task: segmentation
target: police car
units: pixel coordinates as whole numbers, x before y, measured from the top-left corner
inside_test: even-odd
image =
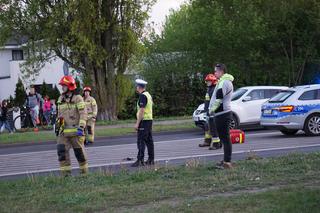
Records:
[[[296,134],[299,130],[303,130],[307,135],[314,136],[320,136],[320,84],[314,84],[316,85],[297,86],[281,92],[262,105],[261,125],[268,128],[280,130],[283,134],[288,135],[292,135]]]

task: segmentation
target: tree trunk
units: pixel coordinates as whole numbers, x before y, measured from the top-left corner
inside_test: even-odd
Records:
[[[117,120],[117,91],[115,75],[109,74],[115,72],[114,67],[110,61],[105,63],[109,63],[109,66],[99,67],[87,62],[86,67],[88,73],[90,73],[89,77],[92,83],[91,85],[93,90],[94,95],[98,105],[98,114],[97,118],[100,120]]]

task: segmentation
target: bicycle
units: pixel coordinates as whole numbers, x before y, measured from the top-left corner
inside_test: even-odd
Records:
[[[14,126],[13,124],[15,130],[18,131],[21,129],[23,129],[34,128],[33,121],[32,123],[32,118],[30,113],[30,109],[26,107],[22,107],[20,111],[20,115],[16,117],[13,121]]]

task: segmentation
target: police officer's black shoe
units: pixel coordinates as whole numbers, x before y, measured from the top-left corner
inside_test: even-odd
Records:
[[[154,160],[152,160],[148,159],[145,163],[145,165],[150,165],[148,166],[154,165]]]
[[[140,160],[137,160],[136,162],[131,165],[131,167],[140,167],[144,166],[144,162]]]

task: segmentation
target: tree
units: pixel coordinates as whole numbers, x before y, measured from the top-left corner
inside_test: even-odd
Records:
[[[202,80],[205,75],[213,71],[213,65],[218,62],[226,64],[230,73],[236,77],[234,83],[236,87],[260,85],[298,85],[304,82],[315,82],[311,80],[302,80],[308,75],[315,79],[315,73],[311,76],[309,72],[320,69],[315,64],[319,64],[320,30],[320,5],[318,0],[282,0],[278,1],[268,0],[264,1],[248,0],[190,0],[177,11],[173,11],[166,19],[161,35],[152,35],[145,43],[147,53],[143,60],[143,74],[150,83],[151,88],[156,104],[156,112],[168,115],[182,113],[191,113],[189,108],[193,108],[203,101],[205,85]]]
[[[39,70],[44,62],[51,60],[55,55],[65,61],[70,66],[83,74],[86,80],[93,88],[99,107],[98,118],[111,120],[116,118],[123,100],[117,98],[117,93],[122,90],[120,82],[128,64],[128,62],[139,46],[139,39],[143,33],[144,23],[147,18],[147,13],[154,0],[125,0],[105,1],[93,0],[95,1],[79,0],[54,1],[34,0],[27,1],[19,0],[0,0],[0,23],[1,27],[0,32],[0,41],[5,41],[4,37],[12,35],[26,35],[29,39],[27,47],[28,57],[24,67],[32,67],[26,71]]]
[[[48,86],[44,80],[40,89],[40,93],[43,98],[47,95],[49,96],[52,89],[53,88],[49,87],[49,84]]]
[[[53,89],[50,94],[50,99],[55,100],[57,101],[60,95],[60,92],[56,85],[55,85]]]
[[[17,84],[16,83],[15,95],[14,102],[15,106],[22,107],[25,101],[26,97],[26,92],[22,81],[19,77]]]

